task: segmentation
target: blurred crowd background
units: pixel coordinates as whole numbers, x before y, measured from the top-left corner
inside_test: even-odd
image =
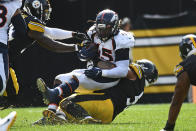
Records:
[[[56,27],[69,30],[84,32],[93,24],[91,23],[87,23],[88,20],[95,20],[96,14],[100,11],[107,8],[111,9],[117,12],[124,23],[123,28],[126,30],[133,32],[136,38],[136,44],[132,52],[133,61],[138,59],[145,58],[149,59],[154,62],[157,66],[160,74],[160,78],[156,84],[152,87],[146,88],[144,97],[138,102],[143,103],[153,103],[170,102],[174,88],[174,85],[176,80],[173,71],[175,65],[179,63],[180,59],[177,45],[183,35],[196,32],[196,0],[51,0],[52,12],[51,19],[46,25],[50,27]],[[14,105],[25,106],[29,105],[36,106],[42,105],[41,94],[37,91],[36,84],[36,80],[39,76],[43,78],[49,86],[52,86],[53,82],[55,76],[62,73],[69,72],[77,68],[85,68],[85,63],[79,61],[76,53],[67,53],[59,54],[48,51],[35,43],[31,46],[22,54],[11,55],[15,57],[9,58],[12,62],[11,66],[15,69],[19,84],[20,84],[20,89],[18,97],[13,95],[14,89],[9,87],[7,91],[9,97],[0,98],[2,104],[10,103]],[[63,42],[71,43],[76,41],[70,39]],[[8,86],[12,87],[12,83],[10,80]],[[17,41],[19,47],[21,41]]]

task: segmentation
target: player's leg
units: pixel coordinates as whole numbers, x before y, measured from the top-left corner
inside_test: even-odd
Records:
[[[119,80],[120,79],[108,78],[104,78],[104,77],[96,79],[91,79],[87,77],[84,73],[84,71],[87,69],[76,69],[78,70],[73,70],[71,73],[58,75],[55,79],[59,82],[57,83],[67,84],[65,83],[69,80],[70,76],[75,76],[77,79],[79,83],[79,87],[80,86],[84,88],[89,90],[104,89],[111,87],[112,87],[118,84]]]
[[[8,76],[8,58],[7,53],[0,53],[0,95],[1,97],[4,93],[6,89],[6,85]]]
[[[44,103],[47,104],[49,104],[49,107],[55,111],[57,109],[58,105],[58,104],[62,98],[64,98],[72,94],[74,90],[78,87],[78,83],[77,79],[73,76],[69,75],[67,75],[67,79],[68,78],[66,82],[57,86],[52,89],[48,88],[45,83],[41,78],[37,79],[37,85],[39,89],[43,94]]]
[[[17,114],[14,110],[13,112],[12,112],[6,117],[0,120],[0,130],[3,131],[8,131],[15,121]]]
[[[101,93],[93,93],[91,94],[74,94],[67,98],[63,99],[60,103],[60,107],[65,113],[68,119],[75,120],[80,123],[109,123],[113,120],[114,108],[113,104],[110,98],[107,96]]]

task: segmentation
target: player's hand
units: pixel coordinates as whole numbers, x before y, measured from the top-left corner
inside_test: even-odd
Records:
[[[78,53],[78,58],[82,61],[89,61],[93,55],[92,52],[84,47],[80,49]]]
[[[84,74],[88,77],[93,79],[96,78],[97,78],[102,76],[102,70],[100,68],[94,67],[91,69],[85,70]]]
[[[84,33],[77,32],[73,32],[72,35],[74,38],[81,40],[88,40],[89,39],[87,35]]]
[[[86,46],[85,46],[81,48],[78,53],[78,58],[82,61],[88,61],[94,59],[98,54],[97,49],[92,48],[94,47],[89,47],[89,48]]]
[[[159,131],[174,131],[175,124],[170,124],[169,125],[168,120],[164,128],[161,130]]]

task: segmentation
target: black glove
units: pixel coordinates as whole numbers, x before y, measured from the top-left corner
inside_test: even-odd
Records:
[[[167,122],[164,128],[165,129],[160,130],[163,131],[174,131],[175,124],[169,124],[167,120]]]
[[[95,67],[91,68],[93,69],[85,70],[84,74],[88,77],[94,79],[102,76],[102,70],[99,68]]]
[[[73,32],[72,35],[74,38],[81,40],[89,40],[89,37],[84,33],[77,32]]]
[[[81,47],[83,46],[79,46],[82,48],[80,50],[79,48],[78,57],[81,61],[87,61],[92,60],[96,57],[98,56],[98,51],[91,48],[87,48],[87,46]]]

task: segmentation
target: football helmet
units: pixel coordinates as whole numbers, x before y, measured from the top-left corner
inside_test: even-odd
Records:
[[[182,39],[179,45],[180,55],[182,59],[186,59],[186,58],[190,52],[194,49],[196,49],[196,35],[192,34],[187,34],[189,35],[185,35]]]
[[[24,11],[28,12],[27,13],[36,17],[40,20],[45,23],[50,19],[50,16],[52,9],[50,5],[49,0],[25,0],[24,7]]]
[[[143,74],[145,78],[146,82],[146,86],[153,84],[155,81],[156,83],[156,81],[158,77],[158,71],[155,65],[156,64],[154,64],[150,61],[146,59],[140,59],[142,60],[137,60],[136,63],[141,66],[141,68],[143,72]]]
[[[96,32],[98,36],[102,41],[106,41],[112,37],[113,36],[117,34],[119,30],[119,18],[117,13],[111,10],[107,9],[105,10],[104,10],[99,13],[98,14],[96,18]]]

